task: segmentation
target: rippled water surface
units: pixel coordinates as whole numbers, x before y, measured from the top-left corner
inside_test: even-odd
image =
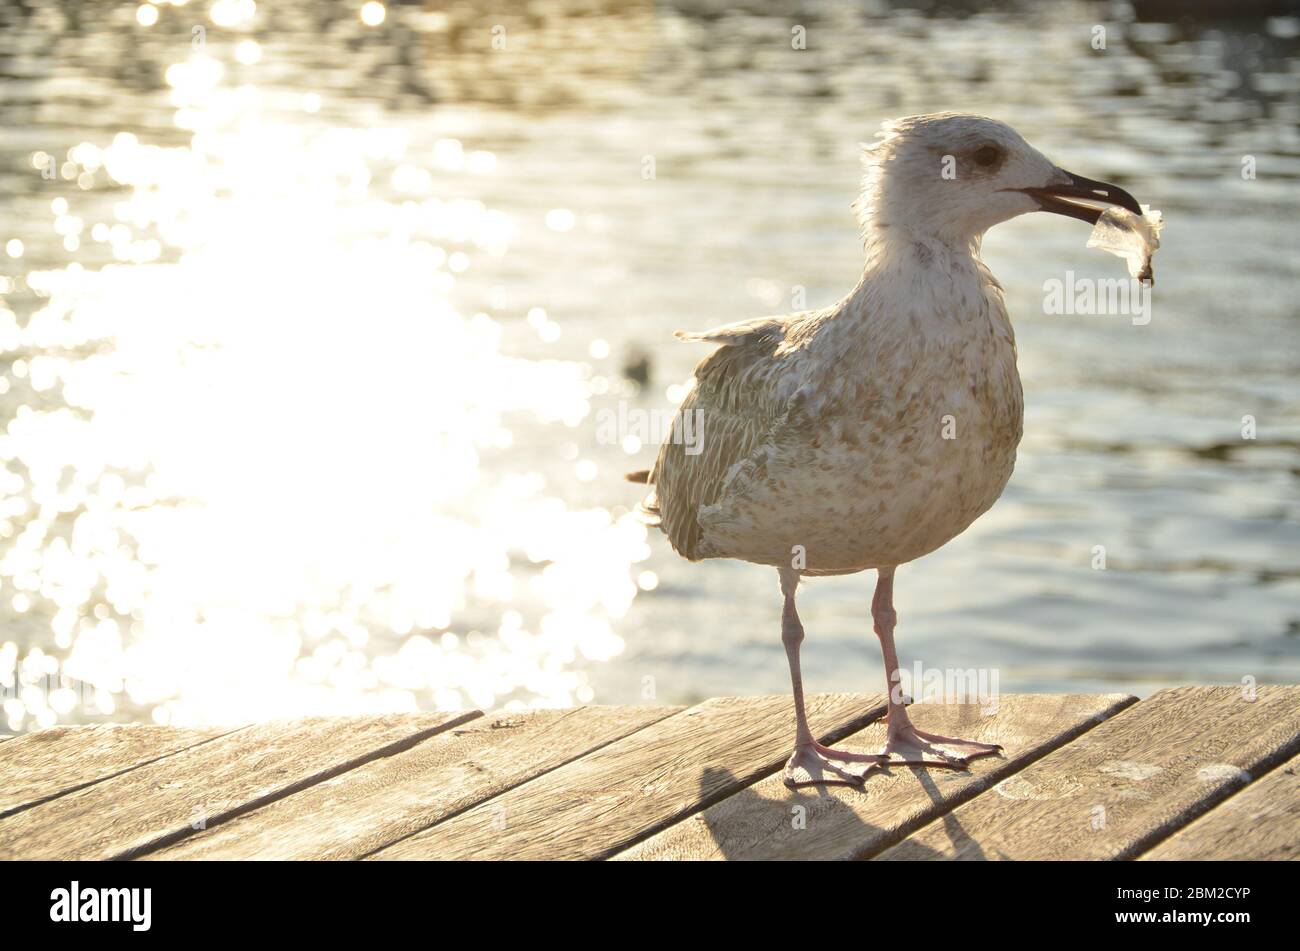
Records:
[[[832,303],[853,285],[862,262],[852,214],[859,144],[888,116],[953,109],[1007,120],[1063,167],[1123,185],[1167,216],[1151,322],[1043,314],[1045,280],[1123,275],[1118,261],[1085,248],[1086,226],[1043,214],[1000,226],[984,244],[1016,320],[1028,416],[1017,471],[1001,502],[960,539],[898,573],[899,645],[905,665],[996,668],[1002,690],[1147,690],[1176,681],[1300,680],[1300,492],[1295,222],[1300,210],[1300,20],[1140,23],[1128,7],[1033,2],[926,14],[881,4],[807,4],[796,18],[778,3],[537,3],[506,17],[485,3],[219,2],[89,4],[67,1],[0,6],[0,676],[8,729],[103,718],[185,723],[383,709],[659,701],[787,690],[772,570],[729,562],[685,563],[628,515],[637,493],[620,475],[653,459],[633,432],[609,439],[602,413],[670,411],[701,348],[675,343],[670,333],[788,309],[801,288],[810,308]],[[805,676],[811,690],[879,690],[882,673],[868,615],[871,576],[815,580],[804,588]]]

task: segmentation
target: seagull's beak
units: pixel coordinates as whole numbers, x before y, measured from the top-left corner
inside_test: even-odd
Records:
[[[1095,225],[1103,210],[1080,202],[1093,202],[1118,205],[1140,216],[1142,210],[1135,198],[1125,190],[1114,185],[1085,178],[1059,169],[1060,176],[1065,180],[1061,183],[1037,188],[1007,189],[1025,193],[1037,201],[1041,210],[1076,218]]]

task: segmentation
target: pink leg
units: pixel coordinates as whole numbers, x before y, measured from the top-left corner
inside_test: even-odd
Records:
[[[885,760],[881,755],[837,751],[818,743],[809,728],[806,716],[800,667],[799,652],[805,634],[795,607],[795,592],[799,579],[797,571],[784,568],[781,572],[781,585],[784,601],[782,620],[782,638],[790,667],[796,718],[796,739],[795,748],[785,767],[784,779],[787,786],[793,787],[822,784],[859,785],[869,769]]]
[[[894,568],[881,568],[872,604],[872,614],[876,633],[880,639],[887,680],[888,702],[888,720],[887,741],[882,753],[890,763],[931,765],[965,769],[967,761],[975,757],[1000,753],[1001,746],[928,733],[914,727],[907,712],[901,692],[901,675],[893,637],[897,617],[892,602]]]

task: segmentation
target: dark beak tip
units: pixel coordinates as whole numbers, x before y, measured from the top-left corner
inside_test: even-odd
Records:
[[[1113,184],[1089,179],[1067,172],[1061,172],[1069,180],[1062,184],[1021,190],[1037,200],[1041,210],[1076,218],[1095,225],[1103,212],[1099,208],[1079,202],[1084,201],[1107,203],[1121,207],[1139,216],[1143,214],[1141,206],[1129,192]]]

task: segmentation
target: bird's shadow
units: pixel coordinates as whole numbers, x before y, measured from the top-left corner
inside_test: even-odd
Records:
[[[938,818],[951,845],[953,851],[958,853],[963,860],[987,861],[986,855],[976,839],[970,835],[955,814],[957,806],[943,812]],[[923,823],[913,828],[907,828],[901,841],[892,848],[891,859],[916,861],[948,858],[945,854],[910,837],[913,832],[927,824]],[[894,767],[911,769],[934,805],[939,806],[943,800],[943,796],[930,773],[923,767]]]
[[[843,845],[843,853],[870,859],[902,840],[890,857],[908,860],[944,859],[944,853],[907,837],[924,823],[895,830],[870,824],[851,808],[851,799],[864,787],[840,785],[841,795],[833,795],[828,785],[818,784],[785,790],[781,797],[762,796],[752,784],[744,786],[699,814],[721,857],[729,860],[803,858],[803,853],[782,849],[782,842],[796,842],[787,831],[813,827],[817,821],[835,821],[835,840]],[[742,781],[724,767],[709,766],[702,771],[699,781],[700,797],[705,800],[716,800],[720,791],[741,785]],[[969,859],[985,859],[984,853],[950,810],[940,818],[954,849]],[[932,802],[937,806],[945,799],[930,775],[922,768],[896,766],[879,770],[881,776],[893,769],[912,769]],[[832,820],[829,800],[843,801],[849,808],[834,809]],[[874,769],[864,781],[868,784],[878,773]]]

